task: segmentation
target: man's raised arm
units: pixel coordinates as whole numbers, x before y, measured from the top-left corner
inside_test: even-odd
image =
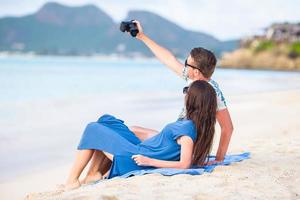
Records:
[[[134,20],[135,24],[136,23],[139,30],[139,32],[136,37],[138,39],[145,43],[145,44],[153,53],[160,61],[172,70],[179,76],[182,77],[183,64],[179,62],[175,56],[168,50],[159,45],[151,39],[146,35],[144,33],[141,25],[139,22],[139,21]]]

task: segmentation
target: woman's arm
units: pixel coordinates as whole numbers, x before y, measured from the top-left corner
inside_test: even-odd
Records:
[[[151,166],[159,168],[175,168],[186,169],[190,167],[192,161],[193,147],[193,142],[191,138],[187,136],[181,136],[181,137],[177,139],[177,141],[181,146],[180,161],[168,161],[151,158],[141,155],[133,155],[132,157],[138,165],[143,166]]]

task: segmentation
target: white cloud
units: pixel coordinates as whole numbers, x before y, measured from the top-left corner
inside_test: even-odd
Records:
[[[125,17],[128,11],[135,9],[152,11],[176,23],[185,28],[197,31],[202,31],[213,35],[221,39],[225,39],[238,38],[258,31],[274,22],[291,21],[296,21],[300,22],[300,1],[296,0],[262,0],[258,1],[248,0],[187,0],[125,0],[75,0],[59,0],[58,2],[69,5],[81,5],[89,3],[95,4],[109,14],[118,22]],[[0,0],[1,5],[0,10],[0,17],[8,14],[17,15],[32,13],[46,2],[46,0],[33,0],[29,1],[15,0]],[[17,8],[22,6],[22,10]],[[15,6],[17,3],[18,7]]]

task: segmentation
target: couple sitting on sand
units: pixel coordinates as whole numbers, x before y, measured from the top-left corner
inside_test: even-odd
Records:
[[[110,115],[104,115],[99,118],[97,122],[93,122],[88,124],[82,136],[74,164],[71,170],[67,181],[63,186],[63,190],[69,190],[77,188],[82,184],[88,184],[99,180],[106,176],[110,178],[121,175],[134,170],[154,168],[179,168],[183,169],[188,168],[192,165],[210,165],[218,162],[222,162],[226,153],[230,140],[233,128],[230,116],[223,95],[216,82],[210,79],[214,71],[216,64],[216,59],[213,53],[203,48],[196,48],[192,49],[184,64],[178,61],[171,52],[160,46],[144,34],[140,22],[136,21],[139,32],[136,38],[144,42],[159,60],[174,71],[178,75],[186,80],[191,82],[188,87],[184,87],[185,101],[185,106],[178,120],[165,126],[160,132],[150,129],[134,126],[128,128],[123,121]],[[206,162],[212,146],[215,129],[215,124],[217,120],[221,128],[221,135],[215,161]],[[84,180],[79,181],[79,176],[91,159],[90,167]]]

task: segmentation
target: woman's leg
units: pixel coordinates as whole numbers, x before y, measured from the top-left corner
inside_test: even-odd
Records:
[[[99,169],[103,176],[104,177],[108,176],[110,168],[111,168],[112,162],[109,158],[105,157],[102,164],[101,163],[100,169]]]
[[[103,151],[103,152],[108,159],[112,161],[113,161],[113,155],[107,152]]]
[[[109,170],[111,166],[113,159],[114,155],[103,151],[104,156],[105,154],[105,159],[103,163],[102,165],[101,163],[102,168],[99,170],[102,170],[102,173],[104,177],[107,177],[109,174]]]
[[[107,173],[110,168],[111,164],[111,161],[105,155],[102,151],[95,150],[93,155],[91,161],[88,172],[87,172],[86,176],[81,183],[86,184],[102,179],[102,176],[106,173]]]
[[[69,176],[64,187],[66,190],[70,189],[74,189],[80,187],[79,177],[86,166],[90,160],[94,152],[94,150],[86,149],[88,150],[80,150],[77,152],[75,160],[70,172]]]

